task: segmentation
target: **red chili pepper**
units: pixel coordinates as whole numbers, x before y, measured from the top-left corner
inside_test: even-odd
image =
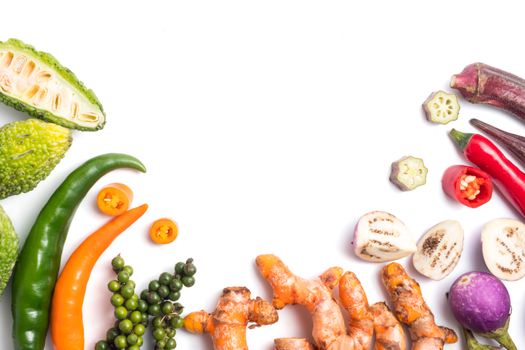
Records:
[[[496,186],[510,203],[525,217],[525,174],[520,169],[504,156],[504,155],[492,142],[485,137],[479,134],[463,133],[453,129],[450,133],[453,139],[463,152],[466,159],[473,163],[492,177]]]
[[[442,185],[444,192],[452,198],[456,199],[459,203],[472,208],[476,208],[486,203],[491,199],[493,190],[493,185],[489,175],[480,169],[463,165],[455,165],[448,168],[445,172],[442,179]]]

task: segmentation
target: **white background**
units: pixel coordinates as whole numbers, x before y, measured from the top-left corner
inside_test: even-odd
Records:
[[[133,278],[141,290],[154,277],[191,255],[198,265],[197,284],[182,295],[186,310],[213,309],[223,287],[245,285],[256,295],[271,299],[271,291],[255,270],[254,259],[260,253],[276,253],[299,275],[312,278],[334,264],[356,272],[373,303],[386,298],[377,274],[383,265],[360,262],[349,249],[354,225],[361,215],[372,210],[387,210],[403,220],[417,238],[437,222],[447,219],[459,219],[465,230],[465,250],[460,264],[450,276],[437,283],[415,273],[409,258],[401,261],[421,284],[426,299],[439,323],[458,329],[444,297],[455,278],[469,270],[484,270],[479,235],[483,223],[498,217],[518,217],[498,194],[487,205],[475,210],[461,206],[444,196],[440,183],[442,173],[449,165],[464,162],[447,135],[451,127],[468,131],[471,116],[524,135],[525,126],[510,115],[488,107],[462,102],[461,119],[444,127],[427,123],[420,105],[433,90],[448,89],[449,78],[471,62],[482,61],[525,77],[523,38],[523,7],[485,1],[382,2],[316,1],[267,1],[151,1],[23,2],[4,2],[1,9],[0,40],[16,37],[54,55],[97,93],[107,112],[106,129],[95,133],[74,132],[74,144],[53,173],[32,192],[1,201],[23,240],[43,204],[66,175],[89,157],[108,152],[125,152],[139,157],[148,167],[147,175],[118,170],[103,178],[86,197],[75,216],[63,254],[64,260],[87,235],[108,220],[95,209],[95,194],[102,185],[116,181],[127,183],[135,190],[135,204],[150,203],[150,209],[143,218],[113,243],[95,266],[84,303],[86,349],[91,349],[113,323],[106,282],[111,279],[110,259],[119,253],[136,269]],[[275,337],[310,335],[310,318],[300,306],[281,310],[278,324],[248,331],[250,349],[269,350]],[[427,185],[408,193],[397,190],[388,180],[391,161],[410,154],[424,158],[429,171]],[[524,347],[525,308],[525,280],[506,283],[514,302],[511,331],[520,348]],[[181,226],[177,242],[166,246],[152,245],[146,233],[151,221],[164,216],[172,217]],[[0,302],[0,349],[12,349],[9,289]],[[180,349],[212,349],[209,337],[180,333],[176,336]],[[0,106],[1,124],[27,117],[23,114]],[[445,348],[460,349],[465,346],[458,343]],[[149,337],[145,349],[153,349]]]

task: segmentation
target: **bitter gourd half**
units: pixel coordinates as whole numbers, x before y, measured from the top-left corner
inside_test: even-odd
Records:
[[[17,39],[10,39],[5,42],[0,42],[0,101],[16,109],[35,117],[61,125],[68,128],[91,131],[102,129],[105,123],[105,115],[101,104],[92,90],[87,89],[79,79],[68,69],[60,64],[57,59],[47,53],[39,51]]]

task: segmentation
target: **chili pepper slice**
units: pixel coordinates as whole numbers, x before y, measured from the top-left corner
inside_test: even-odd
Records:
[[[476,208],[486,203],[491,199],[493,191],[493,185],[490,176],[485,172],[478,168],[462,165],[454,165],[445,170],[442,180],[442,186],[445,193],[449,196],[465,206],[472,208]]]
[[[167,218],[162,218],[155,221],[152,225],[149,232],[151,239],[156,243],[161,244],[165,244],[173,242],[177,238],[178,234],[178,227],[176,223],[172,220]]]
[[[112,183],[102,188],[98,194],[97,199],[97,206],[101,212],[107,215],[113,216],[120,215],[128,210],[133,198],[133,193],[131,189],[127,186],[121,183]]]

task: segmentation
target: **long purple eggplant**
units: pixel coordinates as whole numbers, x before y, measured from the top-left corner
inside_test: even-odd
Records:
[[[484,132],[493,138],[516,157],[516,158],[525,167],[525,137],[505,131],[504,131],[484,122],[477,119],[471,119],[470,122],[472,125]]]

